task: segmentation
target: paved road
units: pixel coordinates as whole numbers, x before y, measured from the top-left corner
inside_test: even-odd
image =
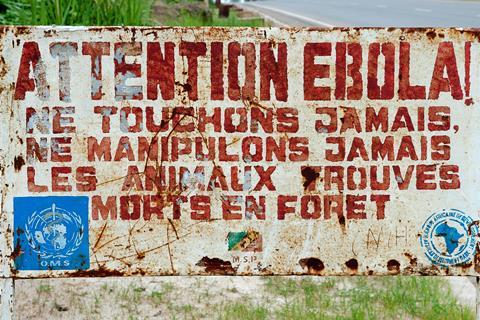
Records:
[[[480,0],[259,0],[244,2],[243,6],[249,7],[275,20],[280,24],[294,26],[322,26],[326,27],[339,26],[377,26],[381,27],[394,26],[425,27],[429,26],[444,27],[480,27]]]

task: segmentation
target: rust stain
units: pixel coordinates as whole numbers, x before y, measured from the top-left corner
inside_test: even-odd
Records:
[[[476,249],[474,257],[474,268],[477,273],[480,273],[480,245],[478,242],[476,245]]]
[[[304,190],[305,190],[313,183],[319,178],[320,174],[314,170],[310,167],[306,167],[301,170],[301,173],[304,179],[303,186]]]
[[[436,38],[437,36],[437,34],[435,30],[431,30],[429,31],[428,31],[424,34],[431,40],[432,40]]]
[[[416,271],[415,274],[418,274],[426,276],[438,275],[440,274],[440,270],[437,266],[431,265],[433,266],[425,267],[421,268]]]
[[[10,256],[11,259],[14,260],[22,254],[21,245],[20,247],[20,242],[18,242],[15,246],[15,247]]]
[[[472,235],[472,227],[475,226],[479,226],[480,224],[480,220],[476,220],[474,221],[468,225],[468,235]]]
[[[92,250],[95,251],[95,250],[99,244],[101,239],[108,224],[108,220],[107,222],[105,222],[97,238],[97,240],[96,240]]]
[[[185,227],[183,219],[191,212],[199,211],[198,208],[192,207],[188,208],[189,203],[178,200],[173,200],[175,196],[181,196],[187,199],[193,195],[196,195],[197,190],[190,190],[186,187],[181,186],[179,182],[177,187],[160,190],[158,189],[151,192],[150,194],[161,198],[162,209],[169,209],[164,212],[159,213],[157,218],[153,218],[153,216],[158,213],[153,214],[151,219],[146,219],[145,224],[140,227],[138,225],[141,219],[135,219],[131,218],[128,222],[120,220],[126,215],[130,215],[129,210],[132,208],[127,208],[126,213],[119,210],[116,214],[123,217],[121,218],[116,217],[114,223],[122,224],[118,230],[125,233],[123,234],[118,233],[115,225],[111,224],[107,233],[106,229],[108,220],[104,218],[103,222],[101,217],[98,220],[92,221],[90,233],[90,237],[93,241],[91,243],[91,250],[94,254],[89,258],[97,260],[91,270],[72,272],[65,272],[64,275],[73,276],[81,276],[94,277],[98,276],[102,277],[109,276],[146,275],[165,274],[177,274],[177,268],[179,274],[186,274],[190,275],[195,274],[216,274],[227,275],[250,274],[300,274],[323,275],[331,275],[363,274],[367,275],[380,274],[385,274],[385,265],[380,266],[377,264],[371,264],[369,259],[381,257],[385,261],[391,257],[387,255],[389,249],[397,250],[393,252],[400,252],[399,256],[387,261],[386,268],[389,274],[427,274],[437,275],[446,274],[454,274],[460,272],[466,273],[470,272],[473,267],[477,273],[480,272],[480,258],[479,247],[477,244],[477,251],[473,259],[474,259],[473,263],[468,263],[450,268],[443,268],[432,266],[427,266],[424,261],[428,261],[418,248],[411,248],[410,244],[414,242],[407,243],[407,241],[403,242],[404,235],[391,230],[392,217],[397,213],[394,209],[392,215],[389,207],[386,211],[384,215],[368,224],[368,227],[377,228],[381,231],[373,238],[373,242],[376,243],[376,247],[367,247],[367,251],[362,247],[363,229],[366,224],[362,222],[371,222],[364,219],[373,219],[372,218],[369,206],[365,211],[359,205],[355,210],[347,211],[345,209],[343,215],[341,211],[337,212],[332,209],[333,208],[338,208],[330,202],[330,209],[331,209],[330,216],[319,214],[318,218],[312,214],[310,216],[312,224],[317,228],[317,223],[320,224],[326,223],[320,227],[322,227],[332,221],[332,225],[328,225],[327,232],[316,240],[322,242],[329,246],[328,250],[332,250],[332,247],[338,250],[333,257],[327,254],[323,261],[315,257],[304,257],[304,254],[300,255],[298,248],[300,248],[308,243],[306,239],[307,239],[302,232],[297,232],[295,224],[287,225],[294,219],[288,220],[291,218],[298,218],[300,207],[303,205],[300,198],[308,192],[310,196],[315,195],[313,196],[323,197],[322,190],[316,190],[324,179],[327,180],[324,176],[323,168],[321,172],[320,172],[315,169],[313,162],[317,161],[315,157],[314,161],[298,160],[297,164],[301,163],[308,166],[302,166],[300,170],[296,167],[294,174],[296,174],[295,179],[300,178],[302,179],[300,183],[292,194],[294,196],[298,198],[296,202],[292,200],[291,206],[287,206],[289,211],[287,214],[287,219],[284,221],[286,226],[281,231],[288,235],[284,238],[279,237],[279,244],[274,244],[279,246],[281,252],[276,252],[265,258],[270,264],[265,268],[265,264],[259,265],[265,261],[258,262],[258,266],[255,272],[252,272],[248,267],[245,271],[235,264],[235,269],[231,264],[239,261],[237,260],[228,261],[229,258],[223,258],[224,260],[215,257],[218,256],[222,256],[227,252],[222,252],[217,255],[213,252],[209,251],[209,247],[204,244],[204,239],[199,240],[201,243],[188,246],[190,240],[187,236],[192,235],[192,239],[199,239],[196,238],[199,234],[213,237],[217,237],[221,232],[222,238],[225,233],[230,231],[225,228],[232,228],[233,224],[226,223],[227,227],[222,224],[214,225],[211,222],[218,219],[205,219],[205,225],[200,228],[193,228],[190,226]],[[299,41],[306,41],[315,40],[319,37],[333,33],[338,39],[338,43],[360,43],[362,47],[366,47],[372,43],[378,43],[391,42],[396,46],[399,40],[413,43],[415,42],[419,43],[424,47],[432,47],[446,38],[446,41],[461,42],[467,39],[473,40],[479,38],[479,30],[472,29],[468,30],[439,29],[425,28],[407,28],[403,29],[393,28],[389,28],[385,29],[381,28],[336,28],[332,30],[327,30],[315,28],[299,29],[292,28],[280,29],[241,29],[234,31],[230,29],[222,28],[193,29],[187,28],[172,28],[168,27],[162,28],[146,28],[124,27],[112,27],[100,28],[94,27],[82,32],[91,34],[92,39],[105,41],[111,44],[112,43],[120,41],[127,41],[145,43],[145,41],[151,41],[152,38],[158,39],[164,37],[163,31],[168,32],[165,34],[165,38],[172,37],[173,41],[186,41],[186,39],[191,36],[197,41],[200,36],[205,37],[207,40],[199,39],[208,43],[214,40],[219,41],[230,40],[239,42],[239,39],[245,39],[245,41],[252,41],[256,46],[258,41],[272,46],[270,47],[279,48],[282,43],[288,43],[297,39],[307,39]],[[155,179],[169,179],[166,177],[149,176],[147,173],[147,164],[157,169],[173,164],[168,159],[158,158],[154,159],[150,157],[150,153],[155,151],[154,143],[160,141],[160,137],[167,138],[161,142],[166,143],[170,142],[172,138],[191,138],[195,135],[199,136],[202,140],[199,144],[203,143],[202,148],[208,147],[207,143],[208,139],[224,133],[220,130],[215,129],[210,132],[200,132],[199,128],[195,127],[193,131],[182,131],[185,126],[183,122],[184,119],[193,119],[196,126],[199,126],[198,125],[199,118],[195,111],[198,106],[210,103],[214,99],[206,100],[200,94],[198,99],[192,99],[200,101],[190,101],[189,95],[194,93],[196,88],[187,80],[182,80],[180,81],[173,82],[175,91],[177,91],[180,95],[177,100],[172,100],[172,104],[183,104],[183,109],[194,110],[191,113],[186,111],[181,112],[179,108],[174,108],[169,117],[169,119],[162,119],[159,123],[155,123],[155,126],[160,126],[160,129],[156,132],[153,130],[149,131],[145,138],[150,139],[150,143],[145,157],[145,165],[142,173],[141,162],[139,166],[138,173],[131,175],[135,175],[135,179],[140,179],[144,184],[146,180],[151,184],[157,183]],[[18,51],[18,47],[27,41],[35,41],[38,36],[43,38],[37,42],[41,43],[41,41],[47,42],[55,40],[60,36],[68,40],[71,38],[81,45],[81,43],[75,38],[78,31],[65,30],[59,31],[53,27],[51,30],[36,30],[36,28],[26,27],[0,27],[0,32],[4,38],[8,32],[13,32],[13,40],[11,39],[12,35],[8,39],[8,46],[13,48]],[[270,99],[266,98],[245,96],[242,93],[241,98],[244,105],[245,109],[249,111],[253,110],[257,112],[259,108],[264,114],[264,118],[272,114],[278,118],[273,121],[279,121],[277,111],[281,108],[277,107],[284,101],[280,102],[274,101],[276,92],[275,83],[272,84],[275,86],[270,86],[272,96]],[[128,176],[122,173],[114,172],[116,173],[111,175],[109,171],[107,174],[99,175],[102,181],[96,185],[97,189],[97,194],[105,195],[109,192],[117,197],[117,190],[116,188],[121,180]],[[188,255],[190,255],[192,250],[202,250],[200,255],[197,257],[202,257],[195,265],[204,269],[199,272],[198,269],[191,265],[187,265],[182,258]],[[225,144],[230,150],[235,150],[235,148],[242,148],[242,138],[238,138],[249,134],[248,130],[244,131],[235,136],[233,134],[228,136],[234,136],[230,141]],[[202,82],[202,77],[208,76],[211,69],[201,67],[198,71],[197,77],[198,85],[198,90],[207,88],[206,91],[210,91],[208,85]],[[217,213],[221,211],[220,215],[225,214],[225,216],[235,216],[237,209],[227,208],[222,211],[219,207],[225,205],[226,201],[222,201],[218,207],[212,207],[212,213]],[[180,161],[176,162],[180,165],[191,165],[200,163],[201,165],[206,164],[214,166],[220,166],[216,159],[207,162],[203,157],[201,161],[196,157],[196,161],[188,162],[188,160],[184,163]],[[301,68],[297,68],[296,66],[301,64],[302,59],[295,59],[298,57],[293,57],[294,60],[288,60],[295,68],[289,67],[289,75],[292,74],[303,76]],[[25,168],[26,162],[23,156],[19,155],[13,158],[13,169],[18,172]],[[394,184],[403,184],[408,185],[410,179],[407,174],[401,174],[397,176],[393,173],[390,177]],[[347,193],[351,193],[356,188],[355,183],[351,184],[345,183],[340,187],[338,187],[338,192],[340,197],[344,197]],[[2,56],[0,61],[3,65],[0,70],[0,78],[5,78],[6,75],[10,76],[11,69],[7,68],[10,59],[6,59]],[[267,190],[269,191],[268,195],[283,193],[287,194],[294,188],[289,185],[282,182],[282,187],[287,189]],[[475,100],[467,94],[458,101],[459,105],[472,106]],[[125,189],[121,190],[122,196],[133,194],[137,191],[141,191],[139,187],[137,190],[133,183]],[[269,134],[273,135],[278,133],[276,132],[268,132],[263,128],[264,133],[262,130],[257,122],[255,131],[251,134],[260,136]],[[353,166],[358,165],[353,161],[348,161],[348,163],[341,159],[336,161],[338,166]],[[13,250],[10,258],[14,259],[22,253],[18,244]],[[354,244],[348,243],[342,239],[351,239],[351,230],[358,231],[358,237],[354,237]],[[347,128],[349,120],[344,116],[338,118],[338,126],[343,125]],[[310,142],[326,133],[318,131],[311,135],[306,138],[310,138]],[[252,167],[258,165],[263,165],[267,162],[250,163],[250,159],[243,159],[245,164]],[[183,70],[175,73],[180,73],[187,78],[188,74],[187,70],[189,67],[185,65],[185,59],[183,59]],[[169,218],[170,210],[174,205],[176,209],[176,213],[182,217]],[[326,204],[323,201],[316,204],[314,210],[322,211]],[[344,112],[347,108],[339,106],[341,104],[345,105],[345,101],[350,99],[344,98],[343,101],[332,102],[332,106],[337,103],[339,109],[344,108]],[[207,55],[199,57],[198,63],[207,61],[210,53],[207,49]],[[462,138],[463,130],[458,130],[459,126],[452,126],[456,134]],[[15,120],[15,116],[18,114],[16,110],[10,106],[12,121]],[[217,196],[223,200],[222,196],[226,194],[223,189],[220,193],[212,193],[213,197]],[[122,101],[124,105],[134,107],[134,103],[139,101]],[[264,191],[262,190],[255,190],[253,194],[248,190],[242,190],[234,190],[240,192],[245,191],[245,194],[251,195],[252,194],[256,195],[256,191]],[[267,223],[266,226],[265,239],[271,240]],[[351,66],[347,66],[344,70],[348,79],[352,76],[348,70]],[[221,67],[226,67],[228,63],[227,54],[219,60],[224,59],[224,65]],[[48,276],[54,276],[59,274],[52,270],[45,273]],[[257,85],[266,81],[257,75],[255,80],[258,81]],[[442,118],[437,121],[441,122],[446,122],[450,120],[447,116],[442,116]],[[357,136],[357,134],[352,132],[353,133],[345,132],[345,138],[346,137]],[[409,222],[410,224],[416,228],[422,221]],[[411,234],[412,234],[411,238],[415,238],[415,241],[418,242],[415,236],[419,229],[415,229]],[[124,166],[126,162],[119,163],[119,165],[112,166],[112,171],[120,166]],[[263,223],[254,220],[255,218],[248,222],[256,227],[255,223]],[[7,90],[13,91],[14,87],[9,88],[0,88],[0,95],[2,90],[9,91]],[[228,96],[228,85],[223,88],[225,96]],[[206,126],[213,126],[213,120],[206,120],[207,122]],[[231,176],[223,174],[219,179],[229,179]],[[63,91],[61,91],[59,97],[63,99],[67,97]],[[290,138],[285,131],[281,135],[279,132],[278,136],[284,136],[288,139]],[[270,212],[275,213],[274,211],[267,210],[267,219],[271,219]],[[402,80],[400,75],[395,74],[395,78],[394,81]],[[334,247],[332,244],[334,240],[341,242],[339,245]],[[313,109],[317,106],[313,103],[308,105],[308,108]],[[336,223],[336,217],[339,223],[342,234],[339,234],[340,232]],[[336,52],[334,41],[332,41],[332,52]],[[393,104],[398,103],[398,101],[391,98],[389,102]],[[362,73],[364,84],[369,75],[365,75]],[[337,180],[348,179],[343,176],[338,175]],[[146,53],[146,52],[144,52],[138,56],[140,61]],[[420,87],[419,85],[412,82],[410,87],[415,88],[415,86]],[[81,140],[81,134],[76,134],[75,139]],[[227,74],[221,74],[226,84]],[[6,167],[12,166],[11,157]],[[41,82],[49,81],[52,79],[46,79],[40,78]],[[475,112],[475,108],[466,108],[471,112]],[[104,83],[105,92],[108,88],[108,83]],[[335,186],[333,186],[327,191],[335,191]],[[409,71],[413,74],[417,71],[413,68]],[[22,141],[17,130],[16,134],[18,139]],[[363,60],[362,68],[366,65],[367,61]],[[364,218],[362,210],[366,212],[367,218]],[[294,102],[291,106],[300,109]],[[31,162],[28,153],[28,165],[30,166]],[[383,189],[379,188],[374,190],[381,190],[387,192],[388,189]],[[412,65],[417,62],[413,57],[412,59]],[[52,88],[56,88],[56,86],[50,87],[48,85],[48,90],[52,90]],[[287,160],[288,164],[293,164],[294,161]],[[173,260],[174,255],[176,264],[174,269]],[[300,273],[298,266],[300,266],[304,270]],[[365,30],[373,30],[377,32],[365,32]],[[272,82],[276,82],[267,77],[266,80]],[[56,96],[56,92],[51,91],[52,96]],[[301,129],[294,135],[303,133]],[[275,163],[275,165],[281,167],[282,163]],[[298,83],[292,84],[294,88],[299,85]],[[335,94],[332,83],[332,96]],[[377,171],[377,180],[380,180],[380,176]],[[356,257],[345,262],[343,262],[353,256]],[[73,150],[72,153],[76,154],[79,150]],[[224,55],[226,52],[227,46],[224,46]],[[14,184],[6,184],[7,188],[8,188]],[[140,205],[144,205],[144,201],[143,197]],[[348,220],[349,225],[348,232],[346,226]],[[261,52],[256,52],[257,55],[261,57]],[[50,129],[46,127],[42,130],[48,131]],[[394,52],[398,53],[398,48],[396,47]],[[0,166],[1,170],[5,170],[4,166]],[[143,94],[146,94],[145,88],[143,88]],[[293,102],[285,100],[286,104]],[[427,118],[431,117],[427,112],[426,117]],[[135,164],[131,159],[129,164]],[[358,190],[365,190],[367,189],[362,187]],[[70,192],[74,195],[77,190]],[[169,258],[169,265],[168,267],[167,254]],[[425,216],[431,212],[424,212]],[[296,223],[300,221],[300,217],[298,220],[294,220]],[[244,247],[248,246],[248,243],[244,243]],[[224,68],[223,73],[227,72],[226,68]],[[8,203],[9,199],[7,195],[6,202]],[[362,96],[362,100],[358,103],[364,103]],[[67,166],[68,164],[63,163],[62,166]],[[478,221],[473,222],[478,226]],[[401,268],[401,263],[406,265]],[[289,90],[292,91],[301,91],[301,87],[300,90]],[[167,130],[171,123],[171,129]],[[137,268],[137,266],[141,266],[145,268]],[[365,270],[364,266],[370,266]],[[298,271],[292,272],[293,268]],[[463,65],[458,62],[459,67]],[[274,71],[272,68],[271,72],[273,75]],[[143,70],[140,72],[144,73],[147,71]],[[266,151],[273,154],[271,150]],[[76,179],[73,174],[71,178]],[[369,88],[362,88],[363,91]],[[188,36],[184,40],[183,36]],[[102,59],[107,59],[107,55]],[[394,55],[396,60],[398,55]],[[288,59],[293,59],[290,55]],[[470,230],[472,226],[468,227],[470,233]],[[159,259],[163,259],[160,264]],[[48,55],[44,58],[49,59]],[[346,86],[345,89],[351,89]],[[220,103],[218,100],[214,103]],[[11,136],[9,140],[13,141]],[[397,207],[400,207],[404,204],[401,204]],[[262,229],[262,235],[265,233]],[[383,253],[382,250],[388,250]],[[141,190],[144,191],[152,191],[150,190]],[[150,208],[153,213],[154,209]],[[405,222],[400,221],[403,225]],[[144,38],[148,36],[148,40]],[[367,53],[364,57],[368,57]],[[178,68],[177,64],[174,68]],[[395,82],[395,86],[399,83]],[[144,113],[141,117],[145,117]],[[38,130],[37,126],[34,130]],[[340,132],[343,136],[344,132]],[[396,139],[398,135],[394,135]],[[193,144],[189,147],[193,148]],[[17,152],[11,155],[17,154],[19,153]],[[324,221],[324,220],[332,219],[328,221]],[[128,235],[126,231],[128,227]],[[385,54],[382,50],[382,54],[385,55]],[[332,71],[337,69],[332,68]],[[446,95],[446,92],[441,93]],[[146,75],[141,74],[142,77]],[[46,84],[43,86],[47,88]],[[105,185],[110,184],[109,187]],[[223,241],[223,237],[222,239],[218,241]],[[287,253],[283,252],[285,249]],[[96,258],[98,254],[99,259]],[[72,166],[77,164],[73,163]],[[252,122],[255,120],[249,120]],[[161,169],[165,171],[167,169]],[[306,204],[304,207],[308,207]],[[220,217],[218,220],[222,220]],[[389,235],[384,233],[390,233]],[[164,239],[165,235],[167,239]],[[269,246],[271,243],[267,243]],[[383,135],[383,133],[378,134]],[[281,148],[277,146],[276,148]],[[439,164],[434,165],[439,166]],[[112,187],[110,191],[110,186]],[[209,257],[214,256],[214,258]]]
[[[167,244],[167,248],[168,252],[170,265],[172,273],[176,274],[175,268],[173,262],[173,255],[171,247],[170,240],[169,225],[166,225]],[[169,219],[170,224],[173,226],[173,224]],[[177,241],[179,238],[177,234],[177,236]],[[174,229],[175,231],[175,228],[173,227]]]
[[[343,216],[338,217],[339,224],[343,234],[347,233],[346,232],[346,221],[345,216],[341,215]]]
[[[392,259],[387,262],[387,268],[389,272],[389,273],[394,274],[399,274],[400,272],[400,264],[397,260],[393,259]]]
[[[308,257],[310,258],[304,258],[299,260],[300,265],[303,269],[307,269],[308,274],[320,275],[321,273],[325,268],[324,264],[320,259],[312,257]]]
[[[233,275],[237,272],[236,271],[232,266],[231,262],[222,260],[218,258],[214,258],[204,257],[195,265],[202,267],[204,267],[205,272],[210,274],[219,275]]]
[[[353,273],[356,273],[358,270],[359,265],[357,260],[353,258],[345,262],[346,267]]]
[[[469,269],[473,266],[473,262],[471,262],[469,263],[462,264],[457,266],[460,266],[463,270],[467,270]]]
[[[177,240],[181,238],[179,236],[177,230],[172,219],[170,218],[168,218],[168,221],[170,225],[171,225],[177,239]]]
[[[411,254],[409,253],[404,253],[404,254],[409,260],[409,262],[411,266],[415,266],[417,265],[417,261],[418,259]]]
[[[19,172],[24,165],[25,165],[25,161],[23,157],[19,155],[14,158],[14,168],[16,172]]]
[[[113,269],[108,269],[102,266],[100,266],[96,269],[92,270],[80,270],[67,274],[71,277],[120,277],[124,276],[128,273]],[[129,274],[131,275],[144,275],[145,273],[146,272],[139,270],[141,271],[136,271],[132,273]]]

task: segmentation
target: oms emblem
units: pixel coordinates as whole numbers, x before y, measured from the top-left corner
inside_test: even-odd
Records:
[[[425,222],[422,227],[422,234],[420,238],[420,242],[425,251],[426,256],[435,264],[446,267],[465,264],[471,261],[475,253],[478,232],[478,228],[473,222],[472,218],[459,210],[453,209],[448,209],[432,214]]]
[[[15,247],[19,253],[15,261],[15,265],[18,270],[59,270],[88,269],[89,265],[88,226],[88,197],[21,197],[14,200]]]

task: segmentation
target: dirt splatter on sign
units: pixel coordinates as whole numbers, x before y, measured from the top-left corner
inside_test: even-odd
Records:
[[[480,120],[478,31],[445,29],[336,29],[108,28],[45,28],[5,27],[1,29],[0,115],[3,126],[0,142],[3,187],[0,251],[3,277],[27,277],[224,274],[230,275],[307,274],[323,275],[440,274],[476,275],[479,269],[477,185],[480,177],[477,124]]]

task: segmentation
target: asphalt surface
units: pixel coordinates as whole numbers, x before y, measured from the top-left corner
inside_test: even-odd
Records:
[[[258,0],[245,2],[240,5],[263,14],[278,24],[288,26],[318,26],[323,27],[346,26],[381,27],[480,27],[480,0]]]

